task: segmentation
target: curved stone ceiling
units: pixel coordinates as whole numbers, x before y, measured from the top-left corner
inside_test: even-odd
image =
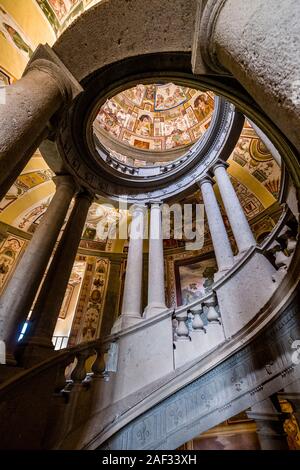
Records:
[[[156,164],[176,159],[180,155],[203,135],[209,127],[214,107],[214,97],[212,92],[203,92],[193,89],[176,85],[172,83],[162,84],[138,85],[122,92],[105,102],[100,109],[93,124],[95,136],[122,162],[135,165]],[[134,148],[134,153],[130,152],[129,148]]]

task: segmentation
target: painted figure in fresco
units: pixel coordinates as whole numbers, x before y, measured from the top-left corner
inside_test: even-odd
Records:
[[[67,8],[65,3],[64,0],[48,0],[48,2],[51,7],[55,13],[59,20],[63,18],[67,13]]]
[[[15,238],[12,238],[7,240],[0,252],[0,288],[2,288],[8,276],[10,271],[14,264],[18,254],[21,248],[21,242]]]
[[[139,118],[136,130],[136,133],[143,136],[150,136],[151,132],[151,125],[152,121],[149,115],[143,115],[139,117]]]
[[[82,340],[86,341],[93,340],[95,336],[99,314],[98,310],[94,307],[90,307],[87,311],[84,319],[84,323],[82,331]]]
[[[145,85],[139,84],[137,86],[132,88],[125,91],[124,94],[133,104],[140,106],[142,103],[145,93],[146,88]]]
[[[33,54],[32,48],[28,44],[23,37],[25,36],[20,29],[17,24],[9,14],[0,6],[0,30],[5,39],[10,42],[15,46],[21,51],[29,57]]]
[[[210,112],[211,108],[210,104],[209,103],[209,96],[204,93],[203,93],[197,97],[194,102],[194,106],[196,110],[197,110],[199,115],[200,121],[204,120]]]
[[[31,57],[33,53],[32,49],[27,45],[20,35],[13,27],[5,23],[3,24],[8,33],[17,47],[22,50]]]

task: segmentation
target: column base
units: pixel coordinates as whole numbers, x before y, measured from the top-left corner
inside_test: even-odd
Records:
[[[142,320],[141,316],[137,315],[120,315],[116,321],[115,322],[111,330],[111,334],[115,334],[119,332],[136,324]]]
[[[166,310],[167,310],[167,308],[165,304],[159,303],[154,303],[147,305],[147,306],[144,311],[143,316],[144,319],[147,319],[152,317]]]

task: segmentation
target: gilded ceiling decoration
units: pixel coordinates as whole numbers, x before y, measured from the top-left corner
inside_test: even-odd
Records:
[[[214,98],[211,92],[206,93],[185,87],[181,87],[169,82],[168,84],[138,85],[125,91],[106,101],[100,110],[94,122],[94,131],[101,142],[102,140],[103,132],[114,140],[143,151],[160,152],[181,148],[192,145],[203,135],[209,126],[214,106]],[[117,155],[117,159],[124,161],[127,155]],[[159,162],[159,153],[155,162]]]

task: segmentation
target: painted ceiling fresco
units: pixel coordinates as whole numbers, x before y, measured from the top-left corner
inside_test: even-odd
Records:
[[[214,98],[211,92],[206,93],[185,87],[181,87],[172,83],[164,84],[144,85],[140,84],[133,88],[127,90],[106,101],[100,110],[94,123],[94,130],[97,136],[101,141],[101,130],[116,140],[132,147],[143,150],[157,152],[180,148],[193,144],[203,135],[209,126],[214,106]]]
[[[71,24],[73,20],[87,9],[99,2],[102,0],[35,0],[46,17],[54,31],[58,35]]]
[[[234,161],[244,169],[268,190],[274,197],[278,197],[279,193],[280,185],[281,171],[279,166],[273,158],[269,151],[247,121],[246,122],[239,140],[229,160],[229,161]]]
[[[12,16],[4,9],[4,7],[0,6],[0,34],[5,40],[11,44],[27,59],[29,59],[33,53],[34,48],[35,48],[31,40],[16,22]]]

